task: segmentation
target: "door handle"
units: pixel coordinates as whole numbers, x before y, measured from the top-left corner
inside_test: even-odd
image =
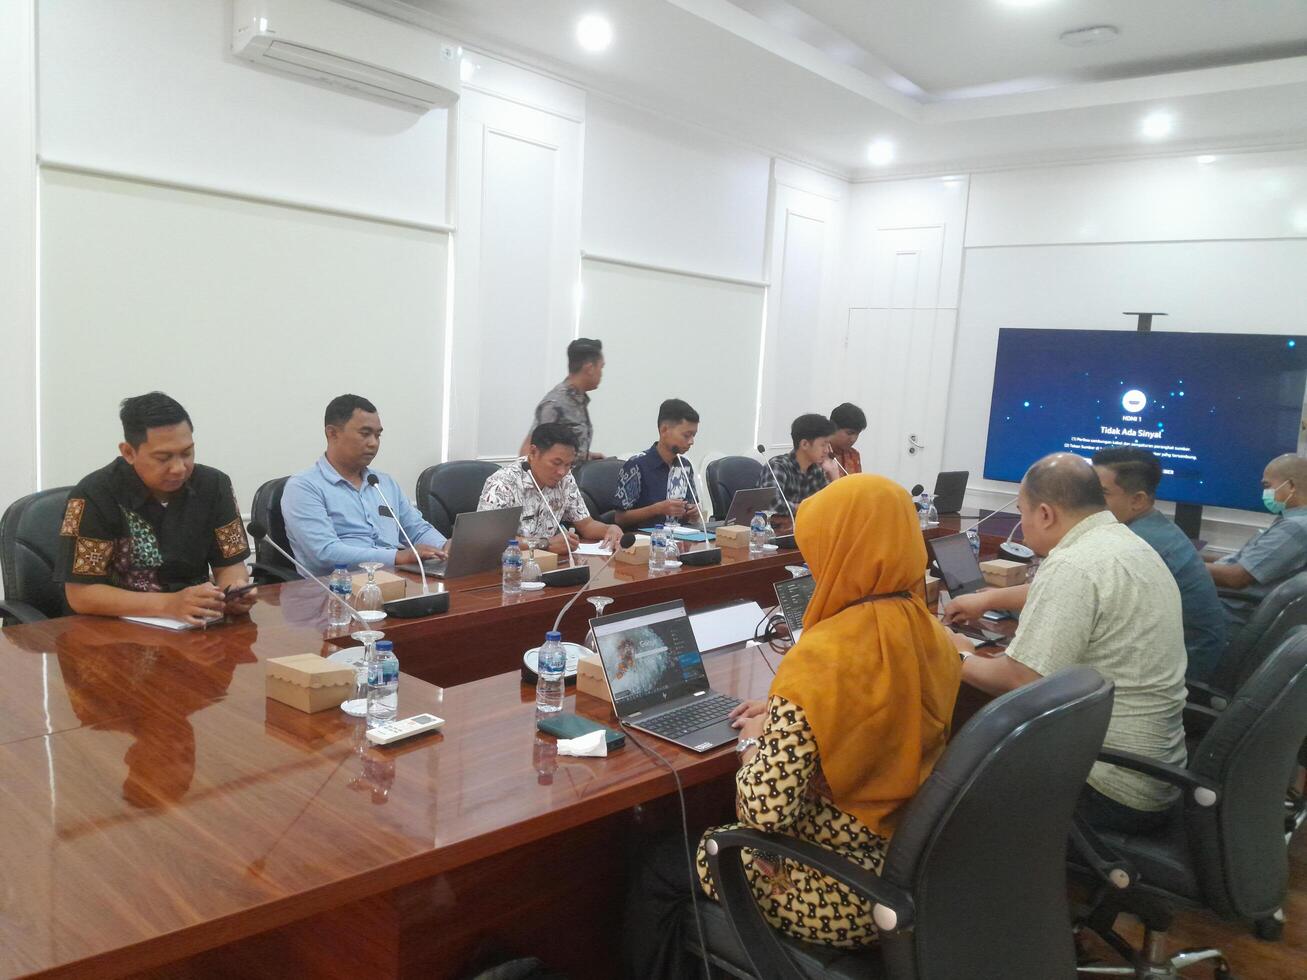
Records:
[[[924,450],[926,447],[918,441],[915,433],[909,434],[909,447],[908,451],[910,455],[914,455],[920,450]]]

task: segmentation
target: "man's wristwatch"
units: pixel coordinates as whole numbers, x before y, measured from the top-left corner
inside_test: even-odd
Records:
[[[746,737],[738,740],[736,746],[737,755],[741,755],[752,748],[758,748],[760,745],[760,739],[752,737]]]

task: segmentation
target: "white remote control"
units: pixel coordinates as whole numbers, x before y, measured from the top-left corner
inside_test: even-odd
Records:
[[[439,729],[444,725],[444,719],[430,714],[421,714],[407,719],[400,720],[368,730],[365,735],[374,745],[387,745],[420,734]]]

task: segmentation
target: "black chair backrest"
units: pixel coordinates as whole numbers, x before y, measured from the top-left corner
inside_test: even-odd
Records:
[[[1238,691],[1257,669],[1272,650],[1276,649],[1291,629],[1307,624],[1307,570],[1284,581],[1265,596],[1243,628],[1239,630],[1221,657],[1213,676],[1211,686],[1220,691],[1231,693]]]
[[[758,487],[764,465],[753,458],[742,456],[728,456],[710,462],[705,471],[714,519],[724,519],[737,490]]]
[[[911,931],[881,936],[890,975],[933,980],[994,977],[1073,978],[1076,973],[1066,886],[1065,855],[1072,814],[1106,731],[1112,707],[1113,685],[1087,666],[1064,670],[999,698],[980,711],[957,734],[904,813],[888,849],[882,877],[914,894],[915,927]]]
[[[1186,798],[1186,821],[1204,896],[1216,911],[1230,917],[1257,919],[1271,915],[1282,905],[1290,872],[1284,837],[1285,789],[1290,783],[1307,729],[1307,628],[1297,628],[1270,655],[1234,696],[1193,753],[1189,769],[1219,786],[1216,806],[1202,807],[1190,796]]]
[[[592,517],[599,520],[607,520],[618,507],[616,496],[620,474],[624,461],[619,458],[611,457],[605,459],[587,462],[580,470],[577,479],[580,490]]]
[[[474,460],[454,460],[428,467],[419,476],[416,487],[417,506],[428,522],[447,537],[451,536],[457,514],[475,511],[486,480],[501,468],[493,462]]]
[[[24,497],[11,504],[0,518],[0,573],[7,598],[28,603],[50,618],[62,616],[64,611],[64,588],[52,579],[60,545],[60,530],[72,487],[66,486],[37,492]]]
[[[251,505],[251,519],[268,529],[268,535],[285,550],[292,553],[281,508],[281,500],[289,477],[282,477],[265,482],[257,488]],[[284,570],[298,576],[297,569],[265,541],[257,539],[255,547],[255,561],[265,566]]]

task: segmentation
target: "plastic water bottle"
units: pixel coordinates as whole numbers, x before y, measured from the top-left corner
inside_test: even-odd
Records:
[[[546,635],[545,642],[538,650],[536,703],[537,711],[556,712],[561,710],[564,696],[566,657],[560,632],[550,630]]]
[[[980,553],[981,542],[979,532],[973,527],[968,529],[965,533],[974,555],[978,558]]]
[[[329,588],[334,595],[329,604],[329,625],[334,628],[348,626],[352,620],[347,604],[352,594],[352,580],[344,563],[337,563],[329,579]]]
[[[369,665],[367,704],[367,727],[378,727],[396,719],[398,703],[397,694],[399,683],[399,663],[393,651],[392,641],[381,640],[376,643],[376,656]]]
[[[508,543],[502,557],[502,591],[505,596],[514,596],[520,594],[521,590],[523,563],[521,551],[517,539],[512,539]]]
[[[650,539],[649,568],[650,572],[660,572],[665,570],[667,543],[667,536],[664,524],[656,524]]]
[[[750,525],[749,544],[749,553],[751,557],[757,557],[763,555],[769,534],[768,524],[764,512],[756,512]]]

